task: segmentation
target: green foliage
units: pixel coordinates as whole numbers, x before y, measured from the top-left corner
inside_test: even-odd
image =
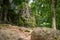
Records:
[[[57,26],[56,24],[58,30],[59,28],[60,30],[60,11],[59,13],[60,9],[60,0],[57,0],[56,3],[56,22]]]
[[[28,25],[29,27],[35,27],[35,26],[38,26],[38,27],[51,27],[52,23],[51,11],[50,10],[51,10],[51,6],[50,5],[51,5],[51,3],[50,0],[33,0],[33,2],[31,4],[29,4],[30,0],[12,0],[12,3],[11,4],[9,4],[10,6],[8,10],[8,14],[7,15],[8,15],[9,19],[8,20],[10,23],[15,24],[15,25],[24,26],[24,25]],[[18,13],[20,14],[20,13],[22,14],[22,12],[25,11],[23,10],[25,6],[25,3],[27,3],[31,11],[31,17],[28,19],[28,21],[24,21],[24,18],[21,18],[21,15],[20,15],[20,19]],[[57,26],[57,29],[60,29],[60,12],[59,11],[60,11],[60,0],[56,0],[55,7],[56,8],[56,24],[57,24],[56,26]],[[1,4],[2,4],[2,0],[0,0],[0,16],[3,8],[2,7]],[[12,7],[13,9],[11,9],[11,5],[14,4]],[[21,11],[18,10],[21,10]],[[11,1],[11,0],[10,0]],[[21,11],[22,11],[22,12]]]
[[[51,19],[50,15],[51,17],[50,10],[50,1],[48,0],[34,0],[32,4],[31,2],[31,7],[30,7],[32,11],[33,14],[31,15],[34,15],[36,19],[36,22],[37,26],[41,27],[42,26],[48,26],[46,27],[50,26],[48,27],[52,26],[50,25],[51,23]],[[50,20],[49,18],[50,16]],[[49,21],[49,22],[48,23],[48,21]]]
[[[24,23],[22,19],[21,20],[21,17],[17,23],[18,26],[24,26]]]
[[[29,27],[35,27],[36,26],[36,22],[34,17],[32,17],[28,19],[27,23]]]

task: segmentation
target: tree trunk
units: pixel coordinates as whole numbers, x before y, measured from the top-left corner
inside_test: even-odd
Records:
[[[2,15],[2,23],[7,23],[8,21],[7,20],[8,8],[9,4],[9,0],[3,0],[2,3],[3,1],[2,8],[3,8]]]
[[[56,20],[55,9],[55,0],[51,0],[51,7],[52,19],[52,28],[55,29],[56,29]]]

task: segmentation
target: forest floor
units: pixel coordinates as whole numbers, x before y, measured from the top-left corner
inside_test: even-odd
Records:
[[[19,33],[20,37],[26,40],[30,40],[31,38],[31,32],[34,30],[32,28],[28,28],[24,27],[13,26],[9,24],[8,25],[6,24],[2,25],[0,25],[0,29],[8,29],[13,31],[17,31]]]
[[[19,27],[19,26],[16,26],[16,25],[10,25],[10,24],[0,24],[0,37],[3,37],[1,35],[3,33],[3,35],[7,36],[6,35],[8,36],[8,35],[10,35],[9,37],[10,39],[10,40],[12,35],[11,34],[13,33],[13,36],[17,38],[20,40],[22,39],[22,40],[31,40],[33,35],[33,38],[35,40],[35,38],[37,38],[40,39],[40,36],[39,35],[41,34],[42,39],[45,40],[45,39],[43,39],[43,38],[47,38],[47,40],[49,39],[50,40],[52,38],[53,40],[55,40],[56,38],[59,40],[60,40],[60,31],[59,30],[55,30],[51,28],[46,28],[46,27],[35,27],[35,28],[30,28],[29,27],[27,28],[27,27],[22,27],[22,26]],[[35,35],[35,34],[38,34],[38,35]],[[17,34],[17,36],[15,36]],[[3,32],[1,33],[1,32]],[[47,36],[45,37],[45,36]],[[14,39],[15,40],[15,38]],[[34,31],[33,30],[34,30]],[[33,32],[32,32],[33,31]],[[32,33],[32,34],[31,34]],[[49,37],[48,37],[49,36]],[[3,38],[2,38],[3,39]],[[8,39],[7,39],[8,40]]]

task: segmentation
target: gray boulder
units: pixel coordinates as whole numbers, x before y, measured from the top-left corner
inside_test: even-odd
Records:
[[[31,34],[31,40],[60,40],[60,31],[59,30],[55,30],[50,28],[34,28],[32,33]]]

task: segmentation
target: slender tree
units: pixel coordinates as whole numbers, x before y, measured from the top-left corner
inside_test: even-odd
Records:
[[[55,29],[56,29],[56,17],[55,13],[56,15],[55,8],[55,0],[51,0],[51,7],[52,19],[52,28]]]

